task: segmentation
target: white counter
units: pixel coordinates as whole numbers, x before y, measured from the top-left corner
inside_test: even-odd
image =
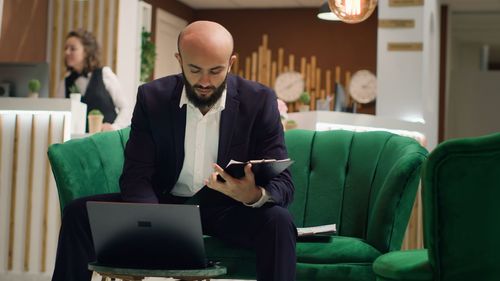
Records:
[[[47,156],[47,148],[54,143],[60,143],[70,139],[71,135],[72,109],[72,102],[68,99],[30,98],[0,98],[0,249],[5,249],[0,252],[0,277],[5,271],[12,273],[27,271],[31,273],[51,272],[53,267],[60,221],[60,213],[56,186],[51,171]]]
[[[288,114],[288,120],[293,120],[297,122],[298,128],[302,129],[315,130],[319,131],[339,129],[355,131],[372,131],[376,130],[381,131],[386,131],[414,138],[424,146],[426,145],[426,139],[423,133],[425,124],[416,122],[411,122],[400,120],[385,118],[379,116],[366,114],[337,112],[329,111],[311,111],[307,112],[297,112]]]

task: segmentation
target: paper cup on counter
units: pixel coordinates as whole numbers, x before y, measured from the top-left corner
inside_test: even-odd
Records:
[[[103,123],[103,116],[101,115],[88,115],[88,123],[89,133],[93,134],[94,133],[101,132]]]

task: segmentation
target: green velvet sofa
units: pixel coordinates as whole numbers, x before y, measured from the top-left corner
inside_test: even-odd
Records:
[[[368,132],[332,131],[318,132],[302,130],[286,131],[286,143],[290,157],[296,161],[290,168],[296,189],[294,201],[289,207],[297,226],[301,227],[337,223],[338,235],[299,239],[297,246],[297,280],[376,280],[371,265],[381,254],[400,249],[414,201],[419,182],[420,168],[427,156],[427,151],[412,139],[384,132]],[[71,140],[63,144],[55,144],[50,147],[48,153],[57,185],[62,209],[70,201],[81,196],[119,191],[118,181],[123,163],[123,151],[128,135],[128,129],[119,131],[97,134],[87,138]],[[223,278],[238,279],[255,279],[255,255],[249,250],[235,248],[212,237],[205,237],[207,255],[228,268],[228,274]]]
[[[432,151],[424,165],[422,177],[422,194],[425,249],[406,251],[396,251],[382,255],[375,262],[373,267],[378,281],[491,281],[500,280],[500,227],[498,223],[500,214],[500,133],[474,138],[455,139],[443,142]]]

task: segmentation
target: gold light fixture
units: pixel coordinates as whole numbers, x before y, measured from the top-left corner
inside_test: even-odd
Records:
[[[358,23],[368,18],[373,12],[377,4],[377,0],[327,0],[331,11],[342,21],[348,23]]]

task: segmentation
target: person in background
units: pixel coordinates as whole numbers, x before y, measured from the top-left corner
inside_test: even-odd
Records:
[[[100,49],[95,37],[88,31],[82,29],[78,29],[71,32],[67,35],[64,50],[64,60],[68,73],[58,86],[58,96],[69,98],[70,90],[76,86],[79,91],[82,95],[82,102],[87,104],[87,113],[94,109],[100,110],[104,115],[102,131],[108,131],[120,129],[130,125],[132,106],[130,102],[122,92],[118,78],[109,67],[101,65],[100,58]]]

